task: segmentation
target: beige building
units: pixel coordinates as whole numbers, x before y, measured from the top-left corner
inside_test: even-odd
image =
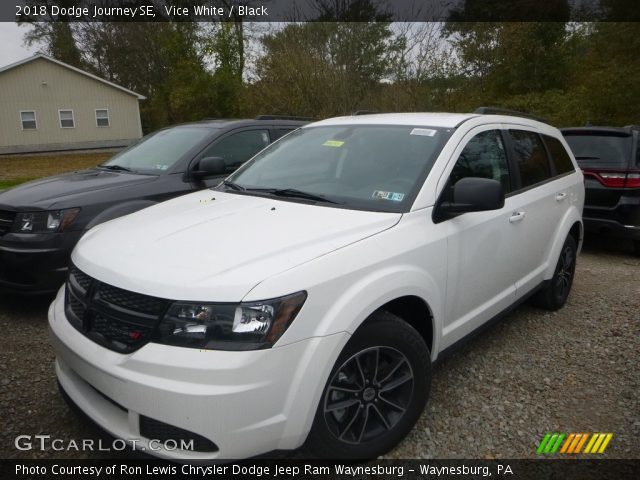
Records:
[[[144,97],[125,88],[44,55],[36,55],[0,69],[0,154],[12,153],[114,147],[124,146],[141,137],[142,133],[140,121],[139,103]]]

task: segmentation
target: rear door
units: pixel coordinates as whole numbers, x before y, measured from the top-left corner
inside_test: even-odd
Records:
[[[565,180],[560,179],[541,135],[537,131],[523,127],[509,127],[507,131],[511,163],[516,174],[516,188],[509,196],[509,203],[511,210],[509,218],[510,232],[516,249],[513,281],[516,286],[516,295],[519,297],[536,287],[543,281],[548,261],[549,251],[558,225],[569,207],[571,180],[565,175]]]

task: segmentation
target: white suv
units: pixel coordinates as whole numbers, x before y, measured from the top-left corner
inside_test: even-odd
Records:
[[[545,123],[512,115],[415,113],[356,116],[331,119],[307,125],[266,148],[215,189],[190,194],[97,226],[86,234],[73,252],[69,278],[48,310],[59,382],[69,399],[108,432],[162,457],[185,461],[239,458],[304,445],[313,456],[372,458],[394,447],[414,426],[428,398],[431,362],[462,338],[531,295],[544,308],[557,309],[567,301],[582,237],[583,176],[559,131]]]

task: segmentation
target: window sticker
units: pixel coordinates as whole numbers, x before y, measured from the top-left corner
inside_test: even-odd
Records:
[[[436,135],[437,131],[437,130],[421,128],[414,128],[410,133],[410,135],[426,136],[432,137]]]
[[[372,198],[374,198],[400,202],[404,199],[405,193],[381,191],[377,190],[373,192]]]
[[[345,143],[344,141],[334,140],[327,140],[322,144],[323,146],[332,147],[341,147]]]
[[[169,167],[169,165],[156,164],[155,168],[157,169],[155,170],[161,170],[163,171],[168,169]]]

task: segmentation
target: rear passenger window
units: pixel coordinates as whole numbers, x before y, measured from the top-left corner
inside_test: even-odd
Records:
[[[502,185],[505,193],[510,192],[510,185],[507,158],[504,145],[499,130],[490,130],[478,134],[469,141],[460,155],[454,167],[450,177],[449,185],[452,186],[458,181],[463,178],[470,177],[478,177],[492,179],[499,181]]]
[[[521,187],[524,188],[544,181],[551,178],[550,166],[544,146],[540,137],[537,133],[519,130],[509,130],[513,143],[513,147],[515,159],[519,169],[521,181]]]
[[[557,139],[551,136],[543,135],[543,138],[550,154],[555,167],[556,174],[559,175],[566,173],[576,171],[570,157],[562,143]]]

